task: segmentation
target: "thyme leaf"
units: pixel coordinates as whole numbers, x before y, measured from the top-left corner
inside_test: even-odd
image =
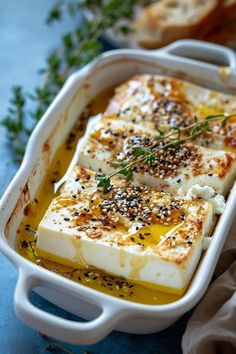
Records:
[[[134,148],[133,151],[133,155],[137,157],[143,155],[148,154],[148,150],[147,149],[140,146],[138,146]]]
[[[97,185],[97,187],[103,187],[105,193],[109,191],[111,188],[111,178],[109,175],[108,177],[103,174],[96,174],[95,179],[99,181]]]
[[[127,181],[131,180],[133,176],[133,174],[132,170],[130,166],[128,166],[124,167],[124,168],[120,170],[120,174],[124,175],[125,176]]]

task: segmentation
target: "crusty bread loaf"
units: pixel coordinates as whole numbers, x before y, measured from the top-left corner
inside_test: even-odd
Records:
[[[175,40],[185,38],[202,37],[205,32],[216,25],[216,23],[219,18],[219,9],[223,1],[221,0],[163,0],[148,6],[134,22],[134,27],[137,40],[140,45],[147,48],[157,48],[173,42]]]

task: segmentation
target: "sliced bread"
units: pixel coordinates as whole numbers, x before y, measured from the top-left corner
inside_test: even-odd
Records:
[[[147,48],[157,48],[168,44],[178,39],[192,37],[201,37],[206,30],[209,31],[209,29],[214,27],[219,18],[219,11],[220,5],[224,2],[221,0],[164,0],[148,6],[146,8],[137,18],[134,23],[134,28],[136,37],[139,44]]]

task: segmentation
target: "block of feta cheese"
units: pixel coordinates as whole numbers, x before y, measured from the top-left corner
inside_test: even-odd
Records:
[[[146,184],[159,190],[165,191],[175,195],[180,193],[184,195],[187,194],[190,188],[195,185],[206,186],[210,187],[218,194],[226,196],[235,180],[236,172],[236,157],[234,153],[226,151],[214,150],[189,143],[161,150],[155,154],[155,158],[151,163],[143,162],[133,166],[133,178],[136,183],[141,183]],[[115,120],[98,117],[89,124],[85,135],[83,139],[80,143],[80,150],[78,153],[78,160],[81,165],[92,170],[108,175],[119,169],[116,164],[126,161],[130,161],[133,157],[133,152],[136,147],[146,148],[152,144],[157,134],[137,124],[128,123],[123,120]]]
[[[206,201],[194,198],[176,197],[166,193],[159,192],[145,185],[134,185],[118,176],[114,177],[112,188],[105,194],[103,188],[98,188],[95,173],[76,165],[71,175],[65,184],[59,196],[54,198],[40,223],[38,228],[37,251],[41,257],[78,268],[90,266],[101,269],[111,274],[124,277],[129,280],[140,283],[146,286],[168,292],[182,294],[189,283],[200,258],[202,251],[203,239],[211,230],[213,217],[212,206]]]
[[[211,90],[186,81],[170,77],[157,75],[153,76],[145,74],[133,77],[133,78],[117,87],[113,96],[105,112],[105,116],[109,118],[116,118],[143,125],[152,130],[159,128],[165,130],[169,130],[175,126],[182,127],[192,124],[196,115],[200,120],[204,120],[207,116],[217,114],[235,114],[235,117],[230,118],[226,126],[222,128],[218,121],[211,124],[213,132],[205,134],[196,138],[196,142],[200,145],[223,150],[232,150],[236,149],[236,103],[235,96]]]

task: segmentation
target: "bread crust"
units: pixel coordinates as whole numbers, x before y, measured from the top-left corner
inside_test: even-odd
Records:
[[[148,6],[134,22],[135,35],[139,44],[144,47],[152,49],[164,46],[175,40],[194,37],[195,38],[200,38],[217,24],[219,20],[221,6],[223,2],[222,0],[212,0],[208,1],[200,0],[164,0]]]
[[[223,26],[223,21],[225,25],[231,21],[236,20],[236,0],[226,0],[222,3],[221,8],[221,21],[220,21]]]

